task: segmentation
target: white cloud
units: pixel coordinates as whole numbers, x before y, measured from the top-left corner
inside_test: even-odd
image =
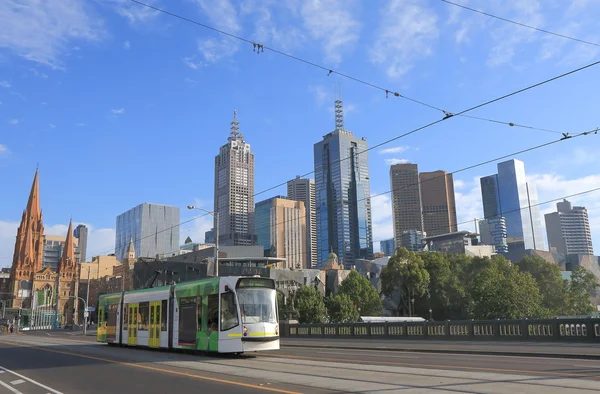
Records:
[[[385,159],[386,164],[390,165],[401,164],[406,164],[411,162],[407,159],[401,159],[393,158],[391,159]]]
[[[317,104],[320,105],[324,104],[326,101],[330,100],[330,95],[324,86],[320,85],[308,85],[308,90],[314,94]]]
[[[14,125],[18,124],[19,122],[19,120],[17,119],[12,119],[8,121],[9,124]]]
[[[423,1],[417,0],[391,0],[381,12],[380,28],[377,33],[377,37],[370,52],[371,60],[374,64],[385,66],[387,75],[391,78],[396,78],[400,77],[410,70],[417,59],[432,53],[432,47],[438,36],[437,15],[425,5]]]
[[[188,78],[187,79],[186,77],[184,81],[191,84],[196,84],[197,82],[196,80]]]
[[[48,78],[48,75],[45,74],[40,72],[36,69],[35,68],[31,68],[30,70],[33,74],[34,75],[40,78]]]
[[[49,127],[53,129],[54,128],[56,128],[56,125],[52,124],[50,124]]]
[[[372,221],[373,229],[374,249],[379,249],[379,241],[387,239],[393,238],[393,215],[391,198],[389,193],[387,193],[371,198]]]
[[[186,57],[182,59],[185,65],[192,69],[196,70],[201,66],[204,64],[201,62],[197,62],[197,63],[193,61],[195,56],[191,56],[193,57]]]
[[[76,123],[75,126],[77,127],[81,127],[85,126],[85,123]]]
[[[182,245],[188,236],[196,243],[204,243],[205,232],[213,228],[213,218],[212,216],[196,210],[191,211],[189,210],[183,210],[181,220],[183,222],[196,217],[198,218],[182,226],[180,230],[180,245]],[[195,197],[193,205],[199,207],[212,211],[213,207],[211,202],[205,202]]]
[[[118,109],[112,109],[111,112],[113,115],[120,115],[124,113],[125,111],[125,109],[124,108],[120,108]]]
[[[130,24],[134,25],[140,23],[144,23],[149,21],[159,15],[159,12],[147,7],[143,6],[139,4],[135,4],[128,0],[113,0],[111,1],[114,5],[116,12],[123,17],[129,20]],[[144,2],[150,5],[155,5],[157,2],[153,0],[147,0]]]
[[[9,49],[17,55],[29,60],[55,68],[63,68],[60,58],[68,49],[70,41],[97,41],[105,35],[102,24],[102,20],[89,12],[87,3],[76,0],[66,0],[55,2],[42,1],[26,2],[15,0],[5,0],[0,2],[0,19],[3,23],[0,33],[0,47]]]
[[[387,148],[379,151],[380,154],[389,154],[400,153],[404,152],[410,148],[407,146],[399,146],[397,147]]]
[[[455,198],[457,213],[457,220],[459,224],[459,230],[475,231],[474,219],[483,217],[483,209],[480,182],[480,176],[475,176],[470,180],[454,179],[455,189]],[[458,183],[459,187],[456,186]],[[456,190],[460,188],[461,190]]]
[[[465,187],[466,185],[466,184],[463,180],[457,179],[458,180],[454,180],[453,184],[455,189],[460,189]]]
[[[9,88],[12,86],[9,81],[4,80],[0,80],[0,87]]]
[[[130,48],[130,41],[125,41],[123,44],[123,48],[127,50],[131,49]]]
[[[358,3],[352,0],[346,0],[342,7],[337,0],[306,0],[302,2],[301,14],[303,18],[304,24],[309,33],[313,38],[321,41],[325,55],[325,61],[337,64],[342,60],[342,53],[352,48],[353,44],[358,40],[361,26],[357,18],[356,12]]]
[[[241,25],[235,8],[230,0],[215,0],[211,1],[205,0],[194,0],[201,12],[209,19],[210,23],[216,27],[229,33],[236,34],[241,30]],[[202,55],[206,61],[215,62],[223,58],[233,55],[239,48],[239,42],[229,37],[200,39],[196,42],[198,50]]]
[[[8,151],[8,147],[7,149],[6,145],[0,144],[0,154],[7,153]]]

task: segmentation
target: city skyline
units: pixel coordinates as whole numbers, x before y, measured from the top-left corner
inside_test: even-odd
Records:
[[[7,187],[0,224],[0,266],[9,266],[25,188],[38,161],[47,203],[46,229],[48,234],[65,235],[70,215],[89,227],[88,257],[109,252],[114,248],[114,216],[143,201],[154,201],[182,208],[182,223],[200,214],[183,210],[190,204],[212,210],[214,199],[209,179],[215,151],[225,138],[222,125],[235,107],[241,112],[256,157],[256,193],[313,169],[312,146],[331,126],[332,82],[344,81],[345,116],[372,147],[440,118],[444,114],[403,99],[408,96],[452,113],[582,66],[597,55],[594,51],[583,50],[576,43],[464,12],[442,4],[423,4],[407,9],[405,4],[319,8],[288,10],[274,4],[267,5],[275,27],[289,21],[300,35],[262,36],[264,43],[327,66],[323,72],[267,52],[257,55],[249,45],[231,42],[165,16],[149,14],[142,18],[135,6],[124,11],[109,5],[70,3],[78,5],[66,16],[65,8],[45,7],[36,11],[25,7],[7,10],[8,17],[35,31],[39,46],[23,47],[24,41],[9,41],[0,50],[6,61],[0,65],[0,98],[3,116],[0,120],[0,176]],[[516,124],[485,122],[457,116],[422,131],[380,146],[369,153],[371,190],[374,195],[389,190],[389,162],[416,162],[423,171],[453,170],[563,137],[560,132],[574,133],[595,128],[592,81],[598,78],[598,69],[592,68],[474,111],[469,115]],[[527,164],[528,175],[538,186],[539,201],[556,199],[600,186],[596,154],[599,139],[594,136],[569,140],[517,156]],[[595,22],[587,20],[600,6],[589,1],[577,8],[557,3],[526,11],[513,5],[489,4],[489,11],[518,20],[534,18],[549,29],[578,20],[576,36],[594,34]],[[181,13],[248,37],[255,33],[257,12],[232,5],[225,18],[195,3],[179,5]],[[458,223],[483,217],[476,178],[494,172],[494,163],[454,175]],[[373,241],[392,237],[390,199],[385,195],[373,198]],[[570,199],[574,204],[587,206],[594,243],[600,243],[600,208],[594,193]],[[199,242],[212,221],[205,217],[182,225],[180,243],[188,236]],[[327,69],[337,70],[400,93],[398,97],[328,73]],[[87,34],[72,36],[68,30],[55,31],[53,21],[66,17]],[[399,18],[411,9],[420,12],[427,29],[416,29],[410,18]],[[83,200],[64,193],[76,179],[77,189],[89,191]],[[148,63],[149,50],[163,51],[165,56]],[[559,134],[521,128],[517,125],[556,130]],[[323,20],[323,15],[345,15],[341,19]],[[552,211],[553,203],[542,206],[544,213]],[[462,224],[459,228],[473,231],[473,224]],[[285,194],[284,186],[268,194]],[[405,40],[416,45],[395,46]],[[124,72],[122,65],[138,71]],[[91,92],[82,101],[81,92]]]

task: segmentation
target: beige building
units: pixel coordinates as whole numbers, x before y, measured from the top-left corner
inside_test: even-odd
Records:
[[[433,236],[443,234],[452,233],[457,231],[457,218],[453,178],[452,174],[449,174],[445,171],[440,170],[431,172],[421,172],[419,175],[424,230],[428,236]]]
[[[113,256],[97,256],[93,257],[91,262],[84,263],[80,264],[81,268],[81,280],[88,280],[88,271],[89,273],[89,279],[94,280],[113,275],[113,267],[117,266],[121,266],[121,262],[117,260],[116,256],[112,255]]]
[[[424,227],[423,223],[421,193],[418,170],[417,164],[397,164],[390,167],[390,181],[392,192],[393,222],[394,224],[394,241],[396,250],[403,246],[402,237],[403,232],[412,230],[422,232]]]

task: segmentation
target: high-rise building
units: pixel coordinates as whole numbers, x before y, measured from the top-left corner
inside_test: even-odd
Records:
[[[246,142],[243,135],[239,130],[239,123],[237,119],[237,111],[234,110],[233,120],[231,124],[231,131],[227,143],[220,147],[219,153],[215,158],[214,201],[214,210],[219,216],[219,226],[218,233],[220,246],[247,246],[256,244],[256,238],[254,222],[254,155],[250,149],[250,144]]]
[[[422,250],[424,245],[423,244],[423,239],[427,237],[427,233],[422,231],[414,230],[404,230],[401,235],[402,247],[407,249],[409,251],[417,252]]]
[[[392,208],[394,228],[394,239],[396,248],[406,247],[402,242],[402,235],[404,231],[413,230],[423,232],[424,228],[422,211],[421,191],[417,164],[395,164],[390,167],[390,181],[392,192]]]
[[[368,146],[366,139],[355,137],[352,132],[344,129],[342,101],[337,99],[335,103],[336,113],[335,130],[324,136],[322,140],[314,145],[315,189],[316,199],[317,265],[319,269],[327,260],[327,256],[332,252],[337,255],[339,264],[348,268],[354,265],[355,259],[372,259],[373,247],[370,190],[369,170],[367,150]]]
[[[380,241],[380,251],[386,256],[393,256],[395,253],[394,238]]]
[[[292,200],[301,201],[304,203],[307,215],[306,219],[307,235],[306,246],[307,266],[310,268],[316,268],[318,259],[317,256],[317,241],[316,218],[316,207],[315,184],[314,179],[303,179],[299,176],[296,176],[296,178],[287,182],[287,197]]]
[[[79,224],[74,231],[74,235],[77,240],[77,244],[79,253],[79,262],[86,262],[87,245],[88,229],[85,225]]]
[[[419,175],[424,230],[429,237],[432,236],[456,232],[457,230],[457,218],[453,178],[452,174],[449,174],[445,171],[440,170],[431,172],[421,172]]]
[[[44,235],[44,247],[42,264],[42,268],[49,267],[56,272],[60,261],[65,250],[65,245],[67,238],[66,236],[48,235]],[[77,263],[82,263],[80,249],[78,246],[78,239],[74,237],[73,241],[75,261]]]
[[[138,257],[150,257],[154,258],[158,255],[173,253],[179,250],[179,237],[180,211],[178,207],[157,204],[143,203],[117,216],[116,224],[116,233],[115,252],[116,256],[119,261],[126,257],[127,248],[131,240],[133,240],[135,250]]]
[[[214,244],[215,242],[215,233],[214,228],[210,228],[212,229],[205,232],[205,241],[204,239],[205,244]]]
[[[509,250],[512,244],[522,243],[525,249],[546,250],[542,229],[541,213],[538,205],[537,191],[534,184],[526,180],[524,163],[519,160],[514,159],[497,164],[498,173],[481,179],[481,185],[485,219],[496,217],[504,217],[506,222],[507,238],[511,240],[509,244]]]
[[[254,211],[258,244],[264,247],[266,257],[286,258],[286,268],[298,269],[307,267],[306,240],[306,211],[303,201],[290,200],[280,195],[257,203]]]
[[[508,253],[507,235],[506,224],[504,217],[494,217],[487,219],[479,220],[479,229],[481,241],[484,245],[490,245],[494,246],[497,253]]]
[[[586,207],[574,206],[567,199],[557,203],[557,212],[547,213],[545,217],[547,235],[550,248],[555,248],[558,253],[565,255],[572,254],[593,255],[593,250],[590,226]]]

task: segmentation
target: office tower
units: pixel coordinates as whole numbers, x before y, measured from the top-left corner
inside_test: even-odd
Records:
[[[506,224],[504,217],[494,217],[489,219],[484,219],[479,221],[479,229],[481,241],[484,245],[490,245],[494,246],[497,253],[508,253],[507,235]]]
[[[485,219],[496,217],[505,217],[507,236],[509,240],[509,250],[514,245],[522,244],[525,249],[546,250],[545,242],[543,237],[541,215],[538,204],[537,191],[534,184],[526,181],[525,168],[523,161],[513,159],[497,164],[498,173],[481,179],[481,185]]]
[[[48,235],[44,235],[44,242],[42,262],[42,268],[49,267],[55,272],[57,271],[59,263],[65,251],[65,244],[67,240],[67,236]],[[72,241],[74,249],[74,254],[75,262],[78,263],[84,262],[81,258],[81,250],[78,245],[79,240],[73,237]]]
[[[386,256],[393,256],[395,253],[394,238],[380,241],[380,251]]]
[[[395,164],[390,167],[390,181],[392,192],[392,208],[394,228],[394,239],[396,248],[406,247],[402,242],[402,232],[409,230],[424,231],[422,208],[421,192],[419,180],[418,168],[418,164]]]
[[[231,124],[231,131],[227,143],[220,147],[219,153],[215,158],[214,201],[214,210],[219,216],[219,227],[218,232],[219,246],[256,245],[256,240],[254,221],[254,155],[250,150],[250,145],[245,140],[243,135],[239,130],[239,123],[237,119],[237,111],[234,110],[233,120]]]
[[[300,201],[304,202],[305,207],[307,214],[306,220],[307,234],[306,247],[307,267],[312,268],[317,268],[317,242],[316,219],[316,207],[315,184],[314,179],[303,179],[296,175],[296,178],[287,182],[287,197],[292,200]]]
[[[79,262],[86,262],[87,244],[88,230],[86,226],[81,224],[75,228],[74,233],[75,238],[79,241],[77,241],[79,252]]]
[[[414,230],[404,230],[401,235],[400,240],[401,238],[402,247],[406,248],[408,251],[412,251],[417,252],[423,250],[423,238],[427,237],[427,233],[422,231]]]
[[[307,241],[306,211],[303,201],[290,200],[280,195],[257,203],[254,212],[258,244],[264,247],[266,257],[273,257],[286,258],[285,268],[298,269],[307,267],[306,241]]]
[[[204,240],[205,244],[214,244],[215,242],[215,233],[214,228],[210,228],[212,229],[205,232],[205,238]]]
[[[317,247],[317,267],[321,267],[327,260],[327,256],[333,251],[338,257],[339,264],[349,268],[354,265],[355,259],[371,259],[373,254],[369,169],[366,139],[355,137],[352,132],[344,129],[342,101],[337,99],[335,103],[336,113],[335,130],[324,136],[322,140],[314,145]]]
[[[175,252],[179,250],[179,235],[180,211],[178,207],[157,204],[143,203],[119,215],[116,221],[116,237],[115,250],[116,256],[119,261],[126,257],[127,247],[132,239],[137,257],[150,257],[155,258],[156,256]]]
[[[457,216],[453,180],[453,176],[445,171],[440,170],[431,172],[421,172],[419,175],[424,230],[429,237],[432,236],[455,232],[457,231]]]
[[[590,227],[586,208],[581,206],[573,206],[572,203],[566,200],[557,203],[557,212],[549,213],[545,215],[546,228],[549,245],[550,248],[556,248],[557,252],[564,255],[571,254],[593,255],[593,250]]]

